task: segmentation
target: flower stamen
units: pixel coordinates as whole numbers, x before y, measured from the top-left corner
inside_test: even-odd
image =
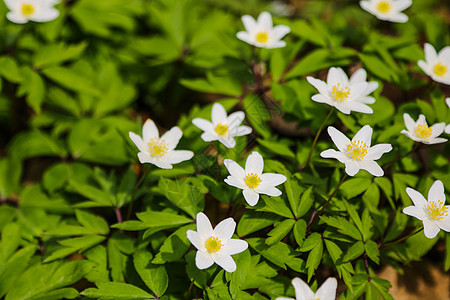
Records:
[[[391,9],[391,3],[388,1],[381,1],[379,2],[378,3],[377,8],[379,12],[384,13],[388,13]]]
[[[26,16],[29,16],[34,13],[34,9],[35,10],[33,5],[28,3],[23,3],[22,6],[22,14]]]
[[[439,62],[435,65],[434,69],[434,73],[439,76],[443,76],[447,73],[448,69],[448,67],[440,62]]]
[[[256,41],[260,43],[264,43],[263,44],[267,42],[269,37],[267,32],[261,31],[257,33],[256,37]]]
[[[446,207],[442,204],[445,204],[441,201],[434,201],[436,202],[432,202],[428,203],[428,213],[431,219],[440,220],[444,218],[444,216],[447,216],[448,214],[448,210],[447,212],[448,207]]]
[[[429,128],[426,124],[424,125],[417,125],[417,127],[415,129],[415,135],[421,138],[425,139],[430,137],[432,133],[432,128]]]
[[[254,188],[259,186],[262,181],[260,177],[256,174],[254,173],[250,173],[246,175],[245,181],[248,187],[250,188]]]
[[[364,159],[364,158],[368,151],[367,152],[368,147],[365,142],[359,140],[355,142],[353,141],[350,142],[346,149],[348,157],[349,156],[353,159],[358,161]]]
[[[220,242],[222,241],[220,240],[216,237],[211,236],[211,237],[207,239],[206,243],[206,247],[209,252],[212,253],[219,251],[224,245]]]
[[[350,88],[346,87],[340,87],[340,83],[337,83],[339,84],[333,86],[332,89],[331,95],[335,101],[337,101],[341,102],[347,100],[349,96],[350,92]]]
[[[165,155],[168,151],[168,145],[165,141],[158,138],[152,138],[148,144],[149,146],[149,150],[150,154],[154,157],[157,156],[161,157]]]
[[[229,127],[225,124],[220,123],[216,126],[215,130],[219,135],[223,135],[227,134]]]

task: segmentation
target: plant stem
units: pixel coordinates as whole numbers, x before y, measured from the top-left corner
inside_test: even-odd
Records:
[[[197,277],[200,272],[200,269],[199,269],[193,278],[190,285],[186,295],[185,300],[188,300],[189,298],[190,293],[193,287],[195,281]]]
[[[127,216],[127,220],[130,219],[132,211],[134,198],[135,198],[135,195],[138,189],[143,182],[147,175],[150,168],[148,167],[147,167],[137,183],[134,188],[131,196],[130,203],[128,209]]]
[[[309,152],[307,160],[305,164],[304,168],[308,167],[309,164],[312,156],[312,153],[318,140],[319,136],[322,131],[328,120],[331,116],[334,111],[335,108],[333,107],[330,111],[326,118],[322,124],[315,137],[313,143]]]
[[[345,174],[340,181],[336,187],[330,195],[326,202],[320,209],[321,210],[314,210],[310,220],[307,226],[307,232],[308,232],[310,228],[317,218],[321,216],[323,213],[325,209],[344,181],[347,177],[349,175]]]
[[[122,223],[123,221],[121,212],[119,207],[115,209],[115,211],[118,223]]]
[[[401,238],[389,244],[388,244],[384,247],[379,250],[382,251],[383,251],[390,248],[395,245],[415,235],[423,230],[423,227],[420,228],[404,237]]]

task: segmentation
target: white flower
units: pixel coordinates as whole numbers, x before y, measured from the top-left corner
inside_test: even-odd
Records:
[[[308,82],[318,90],[320,94],[313,95],[311,100],[321,103],[325,103],[334,107],[345,114],[350,114],[351,111],[355,111],[365,113],[373,113],[373,109],[365,104],[373,104],[376,100],[372,97],[367,96],[379,87],[377,82],[366,82],[366,72],[363,68],[358,70],[351,76],[350,80],[341,68],[331,67],[328,73],[327,82],[308,76],[307,78]]]
[[[247,126],[240,126],[245,117],[245,113],[241,111],[235,112],[227,116],[226,111],[222,105],[218,103],[213,104],[211,116],[212,122],[201,118],[196,118],[191,122],[205,132],[200,136],[206,142],[218,140],[228,148],[232,148],[237,144],[233,137],[246,135],[252,133],[252,128]]]
[[[308,285],[301,279],[297,277],[292,280],[292,285],[294,286],[296,298],[294,299],[297,300],[335,300],[336,296],[337,285],[337,281],[334,277],[329,278],[322,284],[315,294]],[[281,297],[277,297],[276,300],[295,300],[290,298]]]
[[[348,175],[353,176],[361,169],[363,169],[375,176],[383,176],[385,171],[374,161],[377,160],[384,154],[392,150],[392,146],[389,144],[379,144],[371,147],[371,138],[373,130],[369,125],[366,125],[359,130],[351,141],[342,133],[334,127],[330,126],[328,128],[328,133],[340,152],[333,149],[328,149],[319,154],[324,158],[334,158],[345,164],[345,171]]]
[[[450,134],[450,124],[448,124],[445,129],[445,132],[448,134]],[[446,98],[446,100],[445,100],[448,107],[450,108],[450,98]]]
[[[412,5],[412,0],[369,0],[367,1],[360,1],[361,8],[374,15],[379,19],[382,20],[401,23],[404,23],[408,21],[408,16],[400,12]]]
[[[241,31],[236,34],[237,38],[241,40],[257,47],[268,48],[267,49],[284,47],[286,43],[280,39],[290,32],[290,28],[285,25],[280,25],[273,27],[271,14],[267,12],[262,12],[258,17],[257,22],[252,16],[246,15],[242,16],[242,21],[244,25],[246,31]]]
[[[443,183],[437,179],[431,187],[428,193],[428,202],[422,194],[409,187],[405,190],[415,205],[404,208],[403,212],[408,215],[415,217],[423,222],[424,229],[424,233],[427,238],[434,238],[441,229],[447,232],[450,232],[450,228],[449,205],[444,205],[446,200]]]
[[[137,155],[141,163],[151,163],[163,169],[171,169],[173,168],[172,164],[180,163],[180,162],[191,159],[193,156],[193,152],[184,150],[174,150],[182,136],[182,132],[180,128],[176,126],[167,131],[160,139],[158,130],[153,120],[147,119],[143,126],[143,138],[132,132],[129,132],[129,136],[140,151]]]
[[[423,71],[435,81],[449,85],[450,85],[450,46],[444,47],[438,54],[431,44],[426,43],[424,46],[425,60],[419,60],[418,65]]]
[[[37,22],[45,22],[50,21],[56,19],[59,15],[59,11],[52,6],[59,2],[58,1],[50,0],[4,0],[5,4],[9,8],[10,12],[7,13],[7,18],[12,22],[22,24],[26,23],[31,20]]]
[[[198,250],[196,256],[196,266],[200,269],[204,269],[208,268],[214,263],[218,264],[221,267],[228,272],[234,272],[236,269],[236,264],[230,255],[233,255],[244,251],[248,248],[248,244],[246,241],[238,239],[231,239],[235,229],[236,225],[235,221],[231,217],[222,221],[213,229],[208,217],[203,213],[201,212],[197,214],[196,222],[197,224],[197,231],[187,230],[187,237],[190,241]]]
[[[247,203],[251,206],[256,205],[259,199],[259,194],[265,194],[271,196],[277,196],[281,195],[281,191],[274,187],[285,182],[286,178],[285,175],[272,173],[263,173],[264,163],[262,156],[258,152],[254,151],[248,156],[245,166],[245,170],[234,161],[229,159],[224,160],[225,165],[230,174],[224,181],[229,185],[236,187],[243,190],[243,195]]]
[[[407,130],[402,130],[401,133],[404,134],[413,140],[417,142],[421,142],[427,144],[431,144],[442,143],[448,140],[444,138],[437,138],[443,132],[445,127],[445,123],[437,123],[430,127],[428,127],[424,114],[420,114],[416,123],[410,116],[410,115],[405,113],[403,116]]]

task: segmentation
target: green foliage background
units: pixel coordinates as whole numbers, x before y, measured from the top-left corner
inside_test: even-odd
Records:
[[[436,178],[444,182],[446,191],[450,190],[449,145],[426,146],[401,159],[414,145],[404,134],[403,113],[425,114],[429,123],[450,122],[450,112],[444,101],[449,88],[432,82],[415,64],[422,58],[425,41],[439,49],[450,44],[450,6],[441,0],[416,0],[407,11],[411,21],[404,24],[382,22],[359,8],[358,1],[298,1],[284,16],[279,7],[268,1],[206,0],[147,1],[143,0],[68,0],[56,5],[62,16],[48,23],[13,24],[6,19],[7,7],[0,1],[0,154],[0,296],[8,300],[31,299],[184,299],[192,280],[195,284],[189,296],[207,299],[266,299],[295,294],[289,280],[298,275],[315,286],[329,276],[340,278],[341,299],[390,299],[390,283],[375,276],[381,266],[390,265],[400,272],[409,262],[422,259],[438,242],[447,245],[439,263],[447,271],[450,266],[450,234],[443,232],[431,240],[420,233],[400,243],[395,243],[421,226],[421,222],[400,212],[412,202],[404,190],[409,186],[425,194]],[[323,134],[313,154],[312,167],[303,169],[314,136],[331,108],[310,100],[316,90],[304,80],[307,75],[323,76],[332,65],[351,70],[363,66],[371,79],[380,82],[372,115],[335,113],[328,122],[352,135],[367,123],[374,128],[373,143],[391,143],[395,149],[380,160],[386,175],[378,179],[363,171],[344,182],[318,223],[306,230],[313,211],[323,204],[344,174],[342,163],[319,158],[318,152],[333,146],[327,135]],[[198,212],[205,211],[214,224],[232,214],[238,224],[236,235],[249,243],[249,249],[233,257],[239,269],[227,274],[216,265],[196,275],[195,252],[186,236],[187,229],[195,229],[194,218]],[[128,137],[129,130],[140,134],[142,121],[150,117],[165,130],[178,124],[184,132],[178,148],[195,151],[194,158],[167,171],[137,163],[137,150]],[[221,161],[227,157],[242,164],[253,149],[265,157],[265,172],[282,173],[288,177],[280,197],[263,197],[255,207],[245,205],[240,191],[222,182],[228,173]],[[247,123],[255,130],[251,136],[238,138],[235,149],[227,149],[218,144],[208,145],[200,137],[200,131],[191,122],[194,117],[210,118],[211,102],[220,102],[229,110],[245,110]],[[250,46],[235,38],[236,32],[244,29],[239,17],[247,13],[255,17],[263,10],[272,11],[276,24],[287,24],[291,29],[285,48],[271,50],[255,49],[262,62],[255,65]],[[264,76],[256,85],[252,67]],[[123,223],[115,217],[121,212]]]

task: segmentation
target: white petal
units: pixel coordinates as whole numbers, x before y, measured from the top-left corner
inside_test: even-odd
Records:
[[[283,25],[277,25],[279,26],[275,26],[272,31],[273,39],[275,40],[279,40],[284,37],[284,36],[290,32],[290,30],[289,26]]]
[[[246,31],[241,31],[236,34],[236,36],[237,38],[249,44],[253,45],[254,43],[253,39],[250,36]]]
[[[427,205],[427,201],[422,194],[415,190],[407,186],[406,191],[408,195],[411,199],[415,206],[419,208],[420,209],[425,209]]]
[[[445,101],[448,107],[450,108],[450,97],[449,97],[445,99]]]
[[[168,145],[168,149],[171,150],[175,149],[177,145],[183,134],[181,130],[178,126],[175,126],[165,133],[161,138],[161,140],[164,140]]]
[[[151,163],[156,165],[161,168],[166,169],[170,169],[173,167],[169,164],[158,164],[154,157],[145,152],[139,152],[137,155],[140,162],[143,163]]]
[[[345,171],[349,176],[353,176],[357,174],[359,172],[360,168],[359,169],[358,164],[351,160],[350,160],[345,163]]]
[[[204,213],[201,212],[197,214],[196,221],[197,227],[197,231],[202,239],[205,240],[212,236],[213,235],[213,231],[212,226],[208,218]]]
[[[283,183],[287,180],[286,176],[285,176],[281,174],[269,173],[265,173],[260,176],[260,177],[262,181],[260,184],[262,186],[264,185],[275,186],[279,185]]]
[[[436,180],[431,187],[428,194],[428,201],[434,202],[443,201],[445,204],[445,198],[444,187],[442,181],[438,180]]]
[[[373,113],[373,109],[365,104],[359,101],[359,100],[357,101],[349,101],[346,103],[352,112],[353,111],[363,113],[371,114]]]
[[[418,119],[416,123],[416,126],[420,125],[425,126],[423,125],[427,125],[426,119],[424,115],[422,114],[420,114]]]
[[[450,232],[450,216],[448,213],[450,213],[450,207],[448,204],[447,207],[447,213],[448,211],[447,215],[443,217],[443,219],[435,221],[438,227],[442,229],[447,232]]]
[[[431,76],[432,75],[430,71],[430,67],[429,63],[426,62],[422,60],[419,60],[417,64],[418,64],[418,65],[422,70],[425,73],[429,76]]]
[[[345,114],[350,114],[351,110],[350,108],[345,101],[341,102],[334,101],[334,104],[331,104],[336,107],[336,109]]]
[[[312,100],[319,103],[325,103],[334,106],[333,100],[332,100],[328,97],[321,94],[316,94],[311,97]]]
[[[248,126],[243,125],[236,128],[231,131],[230,130],[230,135],[233,136],[241,136],[250,134],[252,132],[252,128]]]
[[[215,130],[213,124],[209,121],[205,119],[200,118],[196,118],[192,120],[192,122],[193,124],[200,129],[206,132],[215,132]]]
[[[369,148],[371,144],[371,139],[373,130],[369,125],[365,125],[358,131],[352,140],[353,141],[361,141],[365,143]]]
[[[255,206],[258,202],[259,198],[259,194],[254,191],[251,189],[246,189],[244,190],[243,191],[243,195],[247,203],[251,206]]]
[[[394,1],[392,2],[393,8],[394,9],[397,11],[402,11],[411,6],[412,2],[412,0],[397,0],[399,1]]]
[[[59,11],[53,8],[44,8],[46,9],[41,9],[38,14],[32,16],[30,19],[37,22],[45,22],[50,21],[56,19],[59,15],[60,14]]]
[[[434,144],[447,142],[448,140],[444,138],[434,138],[429,140],[427,141],[429,142],[425,141],[424,142],[424,143],[429,144]]]
[[[267,186],[259,185],[258,187],[254,188],[255,192],[262,194],[264,194],[272,197],[276,197],[281,195],[282,193],[280,190],[272,186]]]
[[[237,269],[236,264],[230,255],[217,255],[213,257],[215,263],[216,263],[221,267],[227,272],[233,272]]]
[[[215,135],[208,132],[203,132],[205,133],[202,133],[201,137],[205,142],[209,142],[212,141],[217,140],[219,139],[218,135]]]
[[[236,222],[233,220],[234,219],[230,217],[224,220],[223,220],[215,227],[213,231],[213,235],[223,242],[225,244],[232,236],[234,232],[236,227]]]
[[[195,258],[197,268],[201,269],[206,269],[210,267],[214,262],[214,261],[211,257],[207,252],[199,251],[197,251],[196,258],[196,260]]]
[[[347,75],[342,68],[338,67],[336,67],[336,70],[339,72],[341,80],[342,80],[341,83],[345,86],[349,86],[350,82],[349,83],[349,79]]]
[[[213,107],[212,108],[212,121],[213,125],[216,125],[220,123],[229,125],[227,123],[227,114],[225,108],[219,103],[214,103]]]
[[[233,137],[227,138],[223,138],[222,136],[218,136],[218,140],[225,146],[228,148],[234,148],[236,144],[236,142]]]
[[[346,163],[349,159],[348,158],[344,153],[336,151],[337,150],[331,149],[327,149],[320,153],[320,156],[324,158],[332,158],[336,159],[342,163]]]
[[[129,132],[129,136],[130,138],[137,147],[141,152],[147,152],[148,150],[147,144],[143,142],[142,138],[136,134],[132,132]]]
[[[424,229],[424,233],[427,238],[433,238],[439,233],[440,229],[434,221],[429,221],[425,219],[426,220],[423,220]]]
[[[376,90],[379,86],[378,82],[374,81],[370,81],[372,82],[368,82],[368,85],[364,93],[365,94],[367,95],[371,93]]]
[[[221,250],[221,255],[232,255],[240,253],[244,251],[248,248],[248,244],[246,241],[239,239],[231,239],[227,241],[227,242]]]
[[[388,144],[378,144],[368,149],[368,152],[364,159],[371,160],[376,160],[380,159],[383,154],[391,151],[392,149],[392,145]]]
[[[337,282],[336,278],[328,278],[320,287],[316,292],[314,297],[317,299],[328,300],[326,299],[333,300],[336,298]]]
[[[405,124],[406,127],[409,132],[414,133],[415,129],[415,122],[411,117],[409,114],[405,113],[403,116]]]
[[[450,62],[450,46],[446,46],[440,51],[438,55],[438,59],[443,61],[447,64],[449,64]]]
[[[423,144],[424,140],[424,139],[418,137],[414,134],[411,134],[409,131],[403,130],[400,132],[405,135],[411,139],[418,142],[422,142]]]
[[[204,251],[206,251],[205,242],[198,233],[198,232],[190,230],[188,230],[187,233],[187,237],[192,244],[199,250]]]
[[[416,218],[420,220],[422,220],[427,217],[425,217],[423,209],[421,209],[415,206],[410,206],[406,207],[402,210],[405,214]]]
[[[319,93],[325,96],[329,94],[328,87],[328,85],[323,81],[309,76],[305,79],[319,91]]]
[[[360,161],[359,166],[360,169],[363,169],[367,171],[373,175],[378,177],[384,175],[384,171],[383,170],[376,162],[372,160],[368,160],[364,159],[365,160]]]
[[[224,164],[231,176],[238,178],[244,179],[246,175],[246,174],[243,168],[238,164],[234,161],[230,159],[225,159],[224,162]]]
[[[371,3],[368,1],[360,1],[359,3],[362,9],[363,9],[373,14]]]
[[[266,31],[270,31],[271,30],[273,26],[271,14],[268,12],[262,12],[258,17],[257,23],[258,25],[258,29]]]
[[[241,189],[245,189],[249,187],[245,184],[244,179],[240,180],[237,178],[230,175],[225,180],[224,178],[224,182],[231,186]]]
[[[296,300],[296,299],[284,297],[278,297],[274,300]]]
[[[284,41],[278,41],[273,43],[267,44],[265,45],[264,48],[271,49],[277,48],[281,48],[286,46],[286,42]],[[263,47],[264,46],[259,45],[259,47]]]
[[[447,125],[445,129],[445,133],[450,134],[450,124],[448,125]]]
[[[245,15],[241,17],[241,19],[244,25],[246,31],[250,33],[252,33],[256,31],[257,29],[257,24],[254,18],[248,15]]]
[[[301,279],[297,277],[292,280],[292,285],[294,286],[296,297],[296,299],[314,299],[314,293],[308,285]]]
[[[424,46],[425,58],[426,62],[429,63],[433,62],[437,60],[437,53],[435,49],[431,44],[427,43],[426,42]]]
[[[367,74],[367,72],[362,68],[360,68],[352,74],[349,81],[350,85],[359,82],[366,82]]]
[[[227,123],[230,131],[231,130],[238,128],[240,124],[241,124],[245,117],[245,116],[244,112],[240,111],[238,111],[231,114],[227,117]]]
[[[443,132],[445,128],[445,123],[441,122],[443,123],[437,123],[432,126],[431,125],[432,133],[429,139],[432,139],[438,136],[443,133]]]
[[[397,13],[397,14],[390,15],[385,17],[385,21],[386,20],[393,22],[403,23],[407,22],[409,18],[408,17],[406,14],[401,13]]]
[[[161,158],[160,157],[160,161],[164,163],[164,162],[172,164],[176,164],[184,161],[189,160],[193,157],[194,153],[192,151],[184,150],[173,150],[171,151],[170,151]]]
[[[245,166],[245,174],[254,173],[260,176],[263,172],[264,164],[263,158],[258,152],[254,151],[248,156]]]
[[[368,83],[366,82],[358,82],[350,86],[350,92],[349,96],[348,101],[352,101],[360,99],[362,96],[366,96],[365,91],[366,91],[368,87]]]
[[[345,151],[346,147],[350,144],[350,140],[341,132],[332,126],[327,127],[327,131],[333,142],[337,147],[340,151]]]
[[[147,119],[143,126],[143,141],[147,143],[152,139],[155,138],[159,138],[159,132],[155,124],[152,119]]]
[[[24,24],[28,22],[29,20],[29,19],[20,14],[16,12],[10,11],[12,12],[8,12],[6,16],[8,20],[9,20],[14,23],[20,24]]]
[[[333,67],[331,68],[330,68],[328,73],[327,76],[327,84],[329,88],[331,88],[339,83],[342,85],[343,84],[343,80],[341,77],[341,75],[337,68]]]

